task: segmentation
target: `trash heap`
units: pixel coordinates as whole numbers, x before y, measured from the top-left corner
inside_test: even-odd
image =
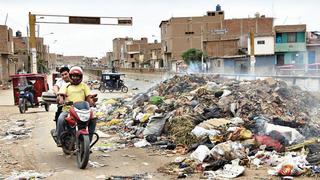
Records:
[[[248,81],[240,81],[213,76],[187,75],[183,76],[176,76],[157,85],[143,94],[139,94],[131,98],[104,100],[98,107],[96,114],[99,120],[98,127],[103,131],[110,131],[120,132],[121,136],[127,139],[126,146],[143,147],[153,145],[168,149],[184,148],[186,152],[190,152],[190,157],[180,157],[165,167],[159,168],[160,173],[178,174],[180,178],[199,171],[204,176],[210,178],[231,178],[236,177],[244,173],[246,167],[254,166],[259,167],[265,165],[273,167],[267,174],[286,176],[315,175],[320,172],[320,153],[320,144],[317,138],[320,133],[319,109],[320,101],[315,96],[294,86],[290,87],[284,82],[271,79]]]

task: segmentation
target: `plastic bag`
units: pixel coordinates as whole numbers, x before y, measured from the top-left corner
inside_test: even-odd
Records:
[[[198,162],[199,163],[203,162],[204,159],[209,155],[210,151],[208,147],[204,145],[200,145],[192,154],[191,152],[190,158]]]
[[[193,134],[198,137],[205,136],[214,136],[220,134],[220,131],[212,129],[210,130],[208,130],[202,127],[197,126],[190,132]]]
[[[143,134],[146,138],[147,135],[153,135],[160,136],[166,121],[169,117],[167,114],[167,116],[163,116],[164,115],[160,116],[151,116],[147,125],[143,132]]]

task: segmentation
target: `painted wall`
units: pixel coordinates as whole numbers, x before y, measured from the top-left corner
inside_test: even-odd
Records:
[[[265,36],[263,37],[255,37],[254,40],[254,54],[257,55],[265,55],[274,54],[274,37],[272,36]],[[252,54],[251,53],[250,38],[248,38],[248,55]]]
[[[276,63],[276,59],[275,55],[270,55],[272,56],[256,56],[255,70],[255,74],[263,74],[272,75],[274,70],[274,67]]]
[[[229,59],[225,59],[223,60],[224,68],[224,73],[235,73],[235,65],[234,60]]]
[[[304,64],[305,62],[304,63],[305,57],[304,59],[305,53],[301,52],[287,52],[289,53],[285,53],[284,56],[285,64]]]

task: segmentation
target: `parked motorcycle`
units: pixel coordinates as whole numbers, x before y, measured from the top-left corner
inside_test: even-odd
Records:
[[[87,83],[87,84],[90,88],[91,90],[96,89],[100,89],[100,85],[101,83],[97,80],[92,80],[94,81],[89,80]]]
[[[64,119],[66,123],[64,131],[60,134],[60,141],[62,145],[63,152],[66,154],[72,154],[76,153],[77,164],[80,169],[85,169],[87,165],[89,160],[90,150],[93,146],[99,139],[99,135],[96,133],[90,135],[88,130],[89,122],[94,120],[93,117],[93,112],[90,108],[89,103],[85,101],[80,102],[75,102],[77,103],[69,102],[65,103],[65,105],[71,105],[68,116]],[[57,138],[58,137],[54,136],[55,129],[51,130],[51,135],[57,144]],[[93,136],[95,136],[94,140],[92,143]]]

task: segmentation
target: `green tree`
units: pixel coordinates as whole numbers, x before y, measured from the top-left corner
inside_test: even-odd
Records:
[[[203,53],[201,50],[193,48],[189,49],[187,51],[183,52],[181,57],[183,58],[184,62],[188,65],[190,65],[190,63],[201,64],[201,60]]]
[[[44,73],[48,74],[50,72],[48,68],[46,66],[43,59],[39,59],[37,62],[37,69],[38,73],[42,73],[40,74]]]

